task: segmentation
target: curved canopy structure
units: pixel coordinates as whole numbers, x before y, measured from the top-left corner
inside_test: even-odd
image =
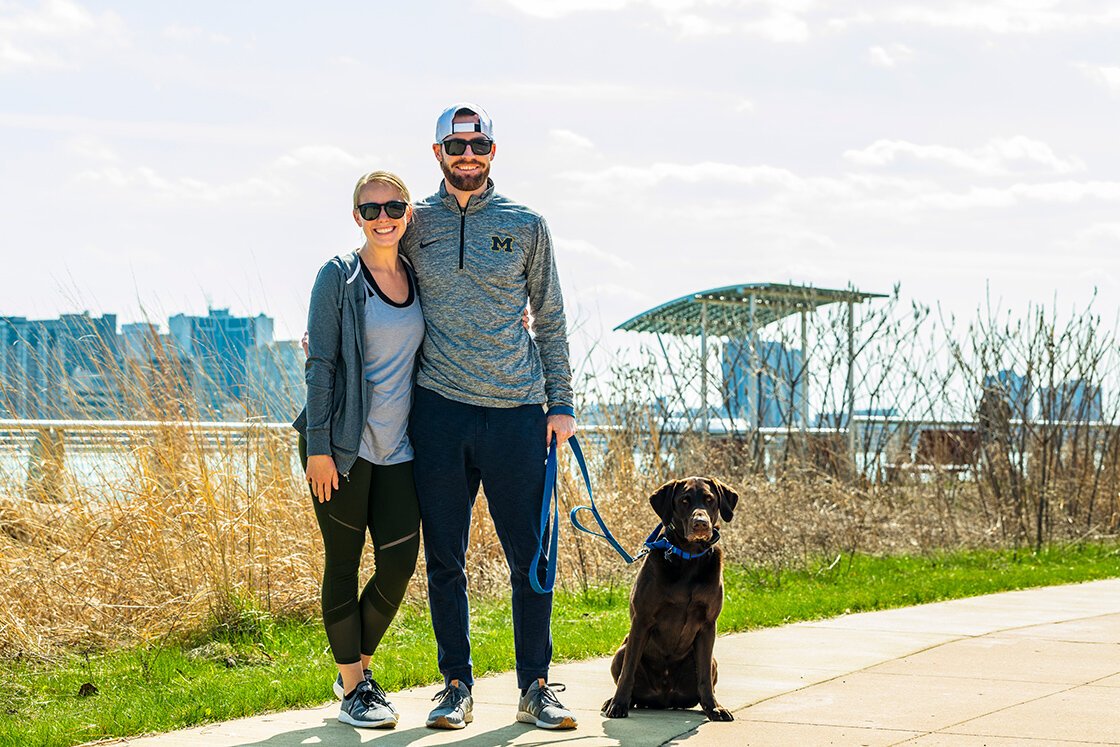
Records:
[[[615,330],[645,332],[683,336],[740,336],[745,332],[757,330],[794,313],[812,311],[821,306],[838,302],[858,303],[871,298],[886,298],[884,294],[866,293],[855,290],[835,290],[777,283],[756,283],[729,286],[691,293],[643,312],[617,326]]]
[[[735,285],[691,293],[648,310],[617,326],[615,330],[655,333],[660,343],[662,334],[684,337],[699,337],[701,360],[700,368],[701,426],[705,435],[709,432],[708,379],[708,337],[740,338],[749,341],[749,400],[760,397],[763,365],[758,354],[758,330],[795,313],[801,315],[801,345],[803,357],[797,376],[802,393],[798,401],[800,426],[803,430],[809,422],[806,372],[809,356],[806,318],[808,313],[831,303],[847,303],[848,358],[846,391],[848,422],[854,410],[854,305],[869,299],[886,298],[885,294],[865,293],[854,289],[834,290],[787,284],[757,283]],[[753,427],[760,428],[759,407],[752,409]],[[848,427],[849,446],[854,454],[854,428]]]

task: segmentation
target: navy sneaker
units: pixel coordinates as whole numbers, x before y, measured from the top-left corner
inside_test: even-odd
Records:
[[[455,678],[431,699],[439,701],[438,705],[430,713],[426,723],[427,727],[446,729],[461,729],[473,720],[473,698],[468,688]]]
[[[379,686],[376,691],[370,681],[363,680],[350,695],[343,698],[338,716],[339,721],[352,726],[364,728],[394,728],[398,722],[398,717],[384,699],[378,694]]]

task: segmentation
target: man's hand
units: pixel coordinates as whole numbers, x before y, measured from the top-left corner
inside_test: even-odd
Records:
[[[330,500],[332,488],[337,491],[339,484],[339,475],[331,455],[310,455],[307,461],[306,478],[311,487],[312,493],[320,503]]]
[[[301,346],[305,354],[305,358],[309,358],[309,335],[308,331],[305,331],[301,339]]]
[[[546,434],[546,444],[550,444],[554,435],[559,446],[563,445],[576,431],[576,421],[573,416],[564,414],[554,414],[547,417]]]

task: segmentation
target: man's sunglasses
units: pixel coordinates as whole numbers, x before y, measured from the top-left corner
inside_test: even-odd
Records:
[[[475,139],[471,140],[457,138],[444,140],[442,144],[448,155],[457,156],[463,155],[469,145],[473,153],[479,156],[488,155],[491,151],[493,147],[493,141],[486,138]]]
[[[371,221],[378,218],[383,207],[388,218],[395,219],[399,219],[403,217],[407,210],[407,203],[400,201],[389,201],[384,203],[378,203],[374,202],[358,205],[357,209],[362,218],[367,221]]]

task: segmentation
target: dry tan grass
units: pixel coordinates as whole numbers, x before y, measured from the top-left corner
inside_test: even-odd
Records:
[[[0,485],[0,595],[7,601],[0,611],[0,647],[8,651],[45,652],[57,646],[109,646],[153,640],[228,617],[246,603],[275,614],[316,616],[323,554],[308,493],[293,463],[294,435],[262,431],[213,443],[194,432],[170,429],[149,434],[116,455],[129,469],[110,495],[94,494],[67,479],[64,500],[38,501],[27,495],[27,485]],[[1005,541],[975,482],[962,482],[954,475],[901,485],[859,486],[813,470],[788,470],[776,479],[744,471],[719,443],[684,443],[677,448],[675,471],[661,462],[656,470],[639,470],[632,451],[643,435],[625,431],[599,445],[587,444],[598,508],[623,546],[635,552],[657,520],[646,500],[663,480],[693,473],[717,475],[741,494],[735,519],[724,527],[723,540],[730,559],[779,571],[855,551],[875,553],[920,552],[936,548],[995,545]],[[559,579],[569,589],[588,584],[627,583],[635,569],[624,564],[604,542],[575,531],[563,520]],[[476,507],[469,562],[471,587],[476,593],[501,594],[508,590],[508,571],[482,496]],[[562,512],[588,499],[569,455],[561,475]],[[416,601],[424,599],[423,560],[408,594]],[[1053,536],[1076,537],[1072,529]]]

